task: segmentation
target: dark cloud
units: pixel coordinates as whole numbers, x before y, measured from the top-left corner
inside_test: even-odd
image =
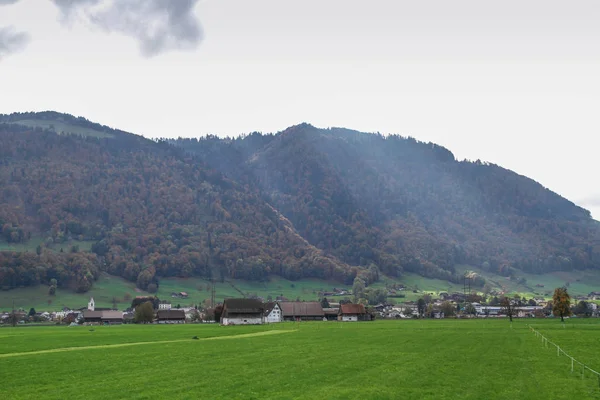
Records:
[[[153,56],[166,51],[196,48],[202,39],[202,30],[199,22],[193,12],[198,0],[114,0],[110,1],[102,0],[52,0],[59,8],[65,21],[75,18],[82,18],[88,22],[108,32],[117,32],[135,38],[139,43],[141,53],[145,56]]]
[[[26,46],[29,41],[29,36],[27,33],[21,32],[16,31],[13,27],[0,27],[0,60],[6,56],[21,50]],[[1,5],[6,3],[0,3]]]

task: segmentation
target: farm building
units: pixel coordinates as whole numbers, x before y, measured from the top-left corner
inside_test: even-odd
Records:
[[[270,303],[265,303],[264,308],[265,323],[275,323],[283,321],[281,308],[277,302],[268,302]]]
[[[221,325],[239,325],[262,324],[264,323],[264,307],[261,301],[254,299],[225,299],[223,306],[223,310],[221,316]]]
[[[319,302],[282,302],[280,304],[282,311],[283,321],[295,321],[318,320],[323,320],[325,314],[321,305]]]
[[[162,324],[178,324],[185,323],[186,316],[184,310],[179,310],[169,309],[167,310],[158,310],[156,315],[156,319],[157,323]]]
[[[95,311],[87,310],[83,312],[83,319],[85,323],[113,324],[123,324],[123,312],[119,311]]]
[[[325,317],[328,321],[336,321],[338,318],[339,308],[323,308],[324,313]]]
[[[338,318],[339,321],[361,321],[370,320],[370,316],[366,312],[364,305],[360,304],[342,304],[339,309]]]

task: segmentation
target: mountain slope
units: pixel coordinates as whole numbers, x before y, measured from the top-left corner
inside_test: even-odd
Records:
[[[382,273],[395,277],[407,272],[458,282],[461,278],[459,265],[475,265],[487,271],[508,276],[519,270],[536,273],[600,267],[600,228],[589,212],[527,178],[493,164],[459,161],[446,148],[408,138],[370,134],[343,129],[318,129],[307,124],[297,125],[275,135],[254,133],[234,139],[208,138],[153,141],[64,114],[50,112],[0,115],[0,242],[27,243],[31,237],[43,237],[47,244],[30,253],[0,252],[0,287],[9,288],[58,281],[58,285],[85,292],[102,271],[125,277],[143,289],[154,291],[164,276],[265,280],[274,273],[288,279],[311,277],[331,279],[350,284],[357,275],[370,284]],[[71,239],[93,241],[92,253],[55,253],[45,247],[60,247]]]
[[[367,266],[373,263],[386,273],[396,274],[404,270],[446,279],[456,279],[454,266],[458,264],[480,265],[489,270],[508,275],[514,267],[531,272],[592,268],[600,267],[600,228],[587,211],[527,178],[493,164],[456,161],[451,151],[436,145],[398,136],[386,137],[342,129],[321,130],[303,123],[275,135],[263,136],[256,134],[234,140],[209,139],[211,146],[205,146],[206,140],[178,140],[178,144],[235,179],[252,185],[260,195],[280,210],[310,243],[348,263]]]
[[[13,124],[0,124],[0,229],[4,241],[24,242],[32,235],[45,235],[47,243],[61,243],[71,238],[97,241],[92,248],[95,254],[93,270],[82,272],[73,264],[58,283],[85,291],[93,279],[98,276],[98,269],[135,281],[142,290],[159,284],[159,278],[167,276],[193,276],[249,279],[260,280],[273,273],[292,279],[309,276],[351,281],[356,274],[356,269],[324,253],[304,240],[284,216],[259,197],[172,146],[125,134],[108,138],[74,135],[61,135]],[[50,257],[42,247],[40,255],[2,254],[11,261],[0,264],[0,285],[7,288],[38,283],[46,283],[57,275],[46,272],[62,265],[64,255],[56,255],[44,264],[40,264],[41,257]],[[25,279],[29,271],[37,271],[36,279]]]

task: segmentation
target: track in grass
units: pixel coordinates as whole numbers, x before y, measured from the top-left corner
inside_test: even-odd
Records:
[[[183,339],[171,340],[124,343],[105,345],[85,346],[60,348],[27,352],[23,352],[0,354],[0,358],[16,357],[54,353],[85,350],[102,349],[126,347],[143,345],[188,342],[202,341],[217,340],[236,339],[272,335],[294,332],[296,330],[271,330],[269,331],[257,332],[253,333],[225,336],[219,336],[196,339]]]

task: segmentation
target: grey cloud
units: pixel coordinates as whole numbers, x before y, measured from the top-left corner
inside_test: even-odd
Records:
[[[194,8],[199,0],[115,0],[111,1],[95,0],[52,0],[61,11],[65,21],[76,16],[84,19],[88,22],[99,27],[107,32],[117,32],[135,38],[139,43],[141,53],[145,56],[153,56],[169,50],[195,49],[202,39],[202,30],[199,22],[194,14]]]
[[[20,0],[0,0],[0,6],[4,5],[8,5],[13,4],[19,1]]]
[[[29,36],[27,33],[21,32],[16,31],[13,27],[0,27],[0,60],[6,56],[21,50],[26,46],[29,41]]]

